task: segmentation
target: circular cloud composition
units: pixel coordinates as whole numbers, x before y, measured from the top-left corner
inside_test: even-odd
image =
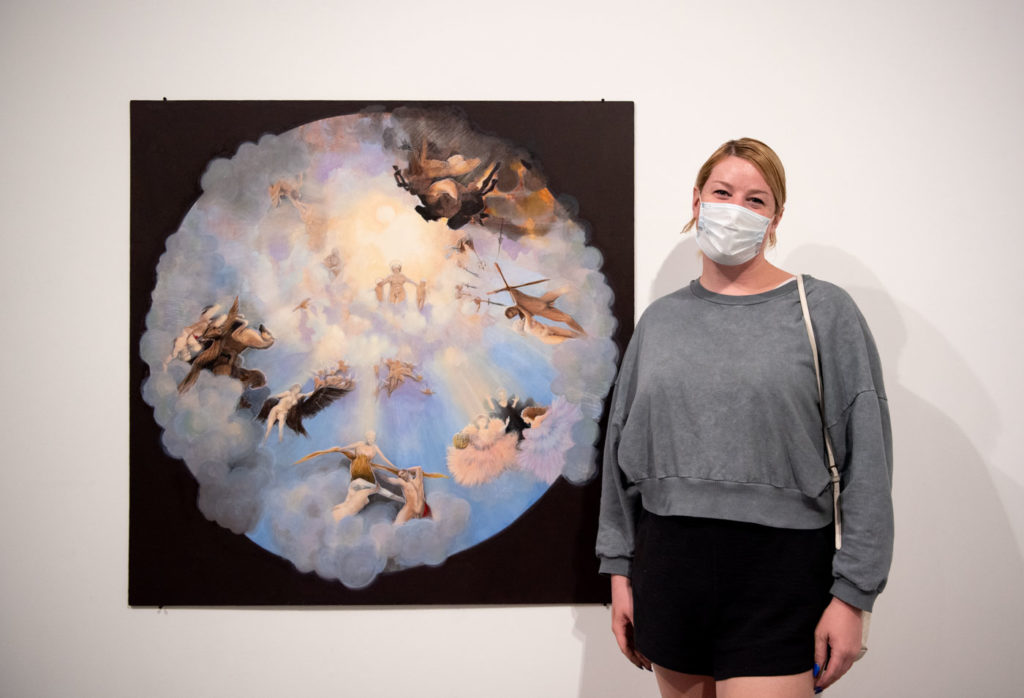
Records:
[[[206,517],[308,570],[356,589],[367,586],[382,572],[442,563],[451,555],[487,539],[513,523],[558,477],[581,484],[595,475],[598,420],[616,369],[611,289],[600,270],[602,259],[565,201],[554,196],[526,150],[477,132],[456,110],[400,109],[328,118],[242,146],[233,158],[211,161],[202,180],[203,194],[166,242],[139,351],[151,370],[142,395],[153,408],[167,453],[185,462],[199,484],[198,506]]]

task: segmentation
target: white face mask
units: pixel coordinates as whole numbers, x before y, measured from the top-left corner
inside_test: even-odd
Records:
[[[772,219],[760,215],[744,207],[734,204],[701,202],[697,225],[696,242],[705,255],[715,262],[727,266],[733,266],[742,264],[754,258],[761,249],[762,243]]]

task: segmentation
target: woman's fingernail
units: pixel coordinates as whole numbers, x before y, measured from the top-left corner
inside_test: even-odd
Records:
[[[818,663],[814,663],[813,668],[813,677],[816,678],[819,676],[820,672],[820,666]]]
[[[814,692],[815,695],[822,693],[823,689],[824,688],[819,687],[815,687]]]

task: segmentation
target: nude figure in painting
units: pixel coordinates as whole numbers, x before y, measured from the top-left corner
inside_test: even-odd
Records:
[[[417,291],[417,306],[421,311],[425,302],[426,286],[425,280],[417,283],[402,273],[402,266],[400,262],[395,261],[390,264],[391,275],[377,281],[375,289],[378,301],[384,302],[384,287],[387,286],[387,302],[394,305],[404,303],[406,299],[405,284],[411,284]]]
[[[395,524],[400,525],[414,518],[429,518],[431,514],[430,509],[425,500],[424,487],[424,475],[422,467],[417,466],[404,470],[398,470],[397,477],[381,476],[390,483],[400,486],[406,502],[396,515]]]
[[[215,316],[222,306],[215,304],[206,307],[202,310],[199,320],[183,328],[181,332],[173,341],[171,351],[163,362],[163,370],[166,371],[171,361],[175,359],[188,363],[203,350],[202,335],[211,327],[219,326],[227,319],[227,315]]]

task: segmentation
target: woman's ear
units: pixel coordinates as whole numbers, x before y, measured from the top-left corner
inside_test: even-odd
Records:
[[[767,231],[766,236],[770,246],[774,246],[776,244],[777,240],[776,230],[782,218],[784,212],[784,208],[778,211],[772,218]]]

